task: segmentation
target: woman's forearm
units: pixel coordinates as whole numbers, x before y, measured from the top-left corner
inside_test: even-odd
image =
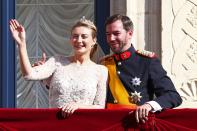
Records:
[[[18,47],[19,53],[20,67],[21,67],[22,75],[25,76],[30,74],[32,69],[28,56],[26,47],[26,43],[24,41],[24,43],[19,45]]]

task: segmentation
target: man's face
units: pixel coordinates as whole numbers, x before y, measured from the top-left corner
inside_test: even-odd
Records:
[[[114,53],[119,53],[124,51],[128,49],[130,46],[131,45],[130,40],[132,35],[132,31],[127,31],[123,28],[123,24],[122,24],[121,20],[118,20],[112,23],[107,25],[106,28],[106,35],[107,41],[111,49]]]

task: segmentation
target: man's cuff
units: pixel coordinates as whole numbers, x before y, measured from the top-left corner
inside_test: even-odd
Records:
[[[153,109],[152,108],[151,112],[161,111],[162,109],[162,107],[155,101],[148,101],[150,102],[145,102],[151,105]]]

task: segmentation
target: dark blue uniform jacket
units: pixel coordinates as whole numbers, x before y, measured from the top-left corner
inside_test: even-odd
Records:
[[[141,105],[148,101],[154,100],[155,101],[163,108],[172,108],[176,107],[182,103],[182,100],[180,96],[176,90],[171,80],[167,75],[165,70],[163,68],[158,58],[154,57],[149,57],[145,55],[136,52],[133,46],[131,46],[131,48],[127,51],[125,52],[130,52],[130,57],[126,59],[121,59],[121,57],[118,58],[120,59],[115,59],[118,57],[114,57],[114,58],[116,65],[116,70],[119,76],[119,77],[129,94],[136,91],[140,93],[142,97],[139,103],[136,104]],[[107,100],[109,103],[113,103],[114,101],[113,97],[110,91],[109,90]],[[139,78],[141,82],[140,85],[135,85],[134,86],[132,82],[133,78]],[[116,54],[116,56],[120,56],[120,54]]]

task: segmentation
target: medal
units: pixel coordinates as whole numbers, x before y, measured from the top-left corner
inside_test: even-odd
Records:
[[[141,82],[140,78],[136,77],[134,77],[131,82],[133,85],[134,86],[140,86]]]
[[[132,103],[138,104],[137,103],[141,101],[139,100],[143,97],[140,95],[140,91],[139,93],[135,91],[134,93],[131,92],[129,97],[129,101]]]

